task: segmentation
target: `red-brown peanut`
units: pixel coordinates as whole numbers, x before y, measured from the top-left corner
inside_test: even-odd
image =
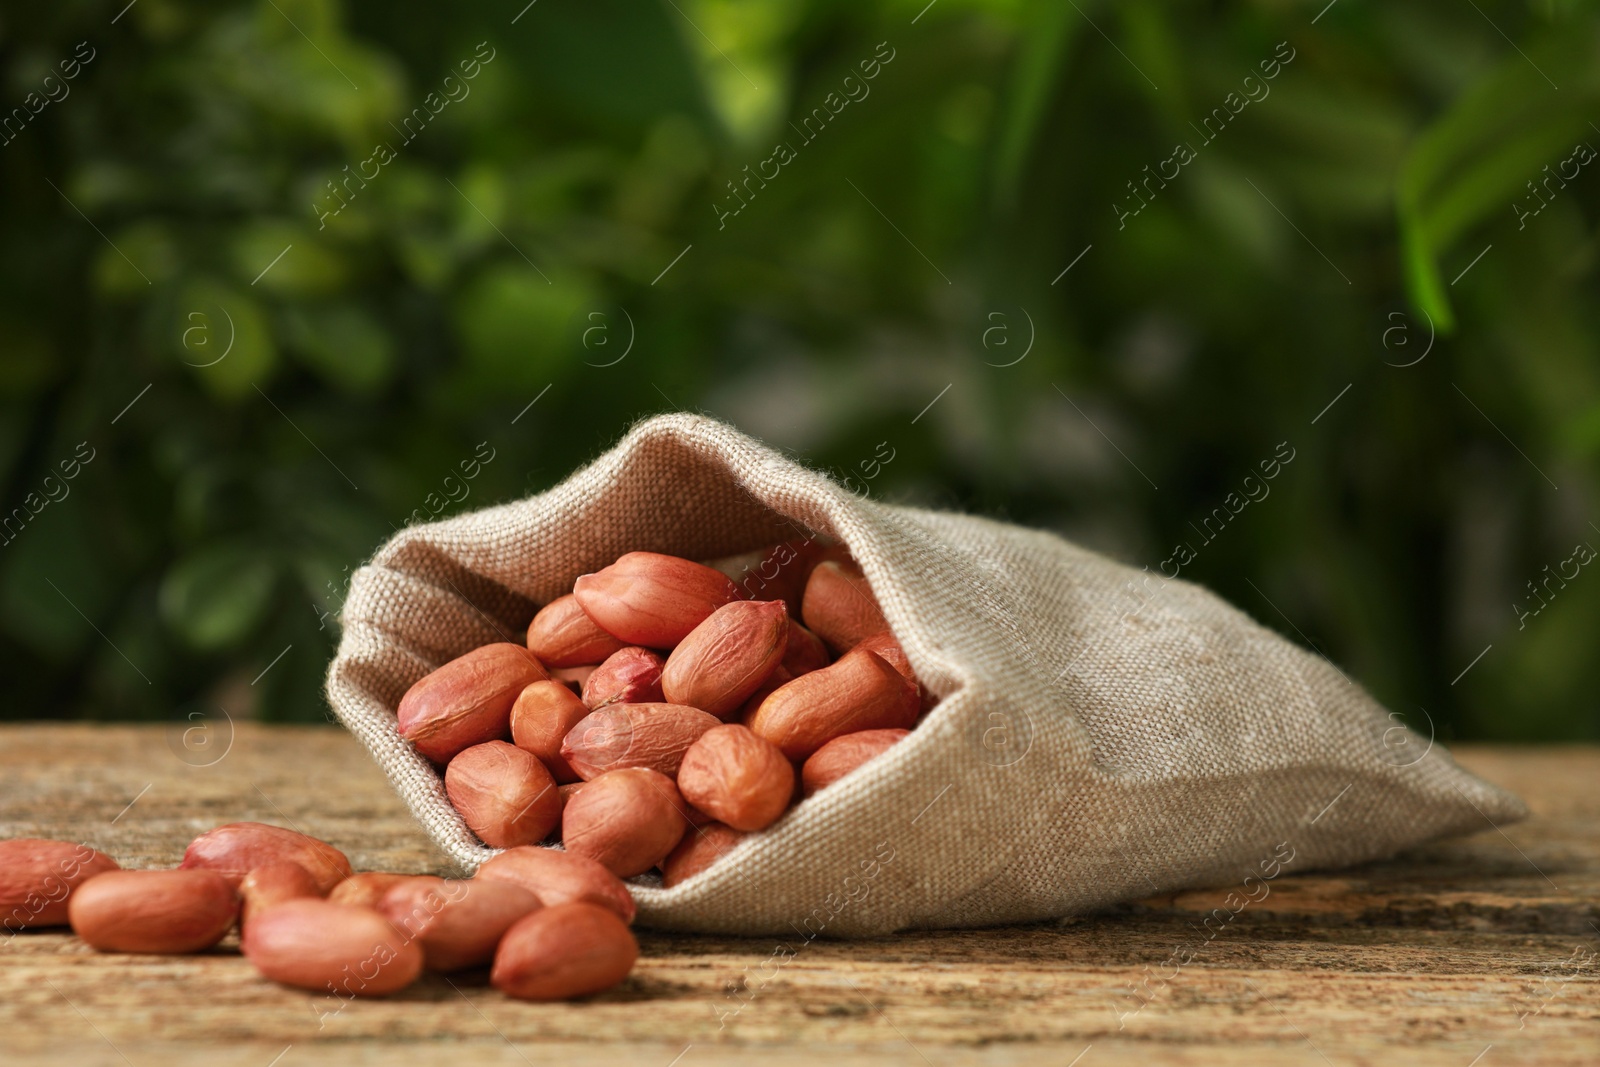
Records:
[[[342,852],[325,842],[293,830],[256,822],[239,822],[220,826],[194,839],[187,848],[180,867],[184,869],[204,868],[219,871],[235,888],[250,870],[271,863],[287,861],[297,863],[312,875],[323,892],[327,892],[352,874],[348,859]]]
[[[239,914],[239,901],[233,885],[216,870],[116,870],[103,873],[81,884],[69,899],[69,917],[74,932],[93,948],[107,952],[175,954],[197,952],[215,945],[230,930]]]
[[[118,869],[118,865],[111,857],[84,844],[65,841],[23,838],[0,841],[0,928],[10,930],[65,925],[68,921],[68,900],[78,885],[94,875]]]
[[[630,552],[596,573],[581,576],[575,582],[574,593],[586,614],[607,632],[629,644],[670,650],[717,608],[739,597],[733,582],[715,569],[678,557],[649,552]]]
[[[561,801],[553,778],[538,758],[504,741],[491,741],[465,749],[450,761],[445,774],[445,788],[450,801],[467,825],[485,844],[495,848],[508,848],[540,841],[552,830],[561,816]]]
[[[789,618],[783,601],[736,601],[718,608],[683,639],[670,654],[661,675],[661,690],[667,702],[695,707],[722,719],[731,718],[772,673],[788,651]]]
[[[591,858],[621,878],[640,874],[659,864],[679,842],[688,826],[682,798],[673,780],[656,771],[637,767],[611,771],[587,782],[584,788],[571,798],[563,813],[564,846],[568,852]]]
[[[585,902],[548,906],[522,918],[506,932],[497,949],[490,982],[506,995],[520,999],[542,1001],[568,999],[600,992],[623,981],[639,955],[637,943],[628,927],[609,910]]]
[[[662,864],[663,885],[669,888],[688,880],[712,865],[748,835],[718,822],[710,822],[685,834],[683,839]]]
[[[562,741],[571,730],[590,713],[590,709],[566,686],[555,680],[533,682],[518,696],[511,713],[511,733],[516,746],[538,758],[546,767],[558,783],[575,781],[579,777],[561,754]]]
[[[611,655],[594,670],[582,685],[582,702],[593,711],[614,703],[655,703],[663,701],[661,682],[664,660],[658,653],[642,647],[630,646]]]
[[[245,926],[255,917],[274,906],[293,899],[322,897],[325,893],[313,875],[297,863],[284,861],[266,864],[249,871],[240,883],[238,891],[241,902],[240,924]]]
[[[909,731],[905,729],[876,729],[854,732],[837,737],[823,745],[804,762],[801,774],[805,795],[809,796],[842,778],[908,736]]]
[[[585,613],[573,594],[566,594],[541,608],[530,624],[527,635],[527,646],[546,668],[572,668],[598,663],[623,647],[624,643],[603,630]]]
[[[793,766],[777,747],[740,724],[724,724],[707,731],[686,751],[676,780],[684,799],[696,808],[738,831],[758,831],[776,821],[788,807],[794,792],[795,778]]]
[[[527,648],[506,641],[478,647],[434,670],[412,685],[402,698],[397,711],[400,735],[414,744],[418,752],[436,763],[446,763],[464,748],[508,736],[511,708],[518,695],[531,683],[549,677],[544,668]]]
[[[801,613],[805,625],[814,632],[836,653],[848,651],[863,638],[890,628],[860,568],[850,561],[828,560],[817,565],[812,571],[806,584]]]
[[[390,889],[376,908],[393,926],[422,947],[426,969],[437,972],[449,972],[489,963],[502,934],[518,919],[542,906],[535,893],[512,883],[487,880],[449,880],[430,876],[410,879]]]
[[[629,767],[648,767],[671,777],[676,775],[683,754],[698,737],[719,722],[714,716],[695,708],[663,703],[615,704],[590,714],[576,725],[562,742],[561,755],[578,775],[587,780],[609,771]]]
[[[865,649],[848,652],[832,665],[794,679],[770,694],[745,722],[757,734],[776,744],[790,760],[805,760],[827,741],[844,734],[868,729],[909,728],[915,723],[920,709],[916,687],[879,656]]]
[[[290,900],[261,914],[242,931],[241,951],[266,978],[287,985],[340,996],[385,996],[411,984],[423,970],[424,950],[372,909],[318,899]]]
[[[547,906],[577,902],[588,902],[608,908],[625,922],[632,923],[636,906],[627,887],[619,878],[593,859],[570,852],[532,846],[523,846],[507,850],[492,857],[479,866],[473,880],[502,881],[518,885],[532,892]]]

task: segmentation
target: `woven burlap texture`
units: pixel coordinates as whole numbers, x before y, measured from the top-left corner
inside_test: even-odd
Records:
[[[1458,768],[1441,746],[1404,729],[1351,680],[1200,587],[1120,564],[1051,534],[969,516],[893,506],[866,499],[720,422],[683,413],[647,419],[595,462],[539,496],[400,531],[353,578],[342,613],[343,635],[327,684],[337,717],[367,746],[431,837],[468,871],[491,855],[449,806],[438,771],[397,735],[395,708],[409,685],[447,660],[492,640],[520,641],[537,606],[569,591],[575,578],[636,549],[707,560],[814,533],[842,540],[860,564],[919,677],[942,701],[905,741],[747,840],[703,875],[671,889],[636,885],[640,922],[658,928],[737,934],[864,936],[911,928],[974,926],[1061,917],[1184,887],[1237,884],[1290,854],[1289,872],[1374,860],[1429,839],[1502,826],[1526,813],[1518,798]]]

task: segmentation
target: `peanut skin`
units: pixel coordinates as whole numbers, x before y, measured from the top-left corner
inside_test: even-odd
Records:
[[[717,608],[738,598],[738,591],[725,575],[701,564],[661,553],[629,552],[601,571],[577,578],[573,592],[585,613],[607,632],[629,644],[670,650]]]
[[[631,923],[635,913],[635,904],[627,887],[619,878],[592,859],[570,852],[532,846],[524,846],[507,850],[486,860],[477,870],[474,880],[511,882],[531,891],[547,906],[576,902],[588,902],[607,908],[616,914],[626,923]]]
[[[585,613],[574,595],[568,593],[541,608],[530,624],[527,635],[527,646],[546,668],[571,668],[597,663],[624,647],[624,643],[603,630]]]
[[[561,815],[561,800],[554,780],[538,758],[504,741],[492,741],[466,749],[451,760],[445,775],[445,788],[451,804],[482,842],[494,848],[508,848],[540,841],[555,827]]]
[[[809,796],[842,778],[907,737],[910,731],[903,729],[876,729],[850,733],[837,737],[823,745],[804,762],[801,775],[805,795]]]
[[[685,637],[668,658],[661,676],[661,690],[667,702],[695,707],[725,721],[737,713],[741,705],[757,690],[784,658],[789,644],[789,619],[783,601],[736,601],[719,608]]]
[[[910,728],[916,721],[920,708],[916,687],[878,655],[865,649],[848,652],[833,664],[790,681],[769,695],[745,722],[755,733],[777,745],[790,760],[803,761],[825,743],[844,734],[871,729]]]
[[[79,886],[68,901],[69,916],[74,932],[92,947],[105,952],[176,954],[202,951],[216,944],[232,927],[239,914],[239,901],[232,884],[218,871],[193,869],[189,870],[119,870],[102,873]]]
[[[738,831],[761,831],[784,814],[794,793],[795,777],[793,766],[778,748],[740,724],[725,724],[709,730],[687,750],[676,780],[684,798],[696,808]]]
[[[282,984],[341,996],[385,996],[411,984],[422,971],[424,956],[421,946],[396,929],[380,914],[370,909],[318,899],[290,900],[261,914],[243,932],[240,949],[263,976]]]
[[[444,764],[467,747],[508,736],[511,709],[518,695],[531,683],[549,677],[543,666],[531,652],[519,645],[503,642],[482,646],[448,662],[417,681],[401,699],[397,712],[399,733],[426,758]]]
[[[222,874],[236,888],[251,869],[271,863],[288,861],[298,864],[312,874],[322,892],[326,893],[352,873],[348,858],[340,851],[327,843],[290,829],[254,822],[239,822],[218,827],[194,839],[187,848],[180,869],[212,869]]]
[[[641,874],[661,862],[680,841],[688,826],[682,798],[672,780],[656,771],[640,768],[628,768],[609,772],[587,782],[584,788],[570,799],[563,814],[564,845],[568,852],[591,858],[621,878]]]
[[[118,869],[118,865],[111,857],[84,844],[42,839],[14,839],[0,842],[0,927],[8,930],[65,925],[68,921],[68,903],[70,896],[82,882],[98,874]]]
[[[491,975],[492,984],[511,998],[539,1001],[570,999],[603,991],[623,981],[639,955],[637,943],[628,927],[609,910],[582,902],[547,907],[522,918],[506,932],[497,950]]]

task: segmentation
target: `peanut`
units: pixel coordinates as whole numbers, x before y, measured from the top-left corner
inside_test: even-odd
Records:
[[[500,938],[510,926],[525,915],[542,906],[537,896],[523,887],[506,882],[486,881],[456,881],[427,876],[414,878],[389,890],[376,909],[398,930],[421,946],[426,969],[437,972],[448,972],[490,963]]]
[[[842,778],[908,736],[909,731],[904,729],[872,729],[845,734],[828,741],[807,759],[802,768],[801,777],[805,795],[809,796]]]
[[[897,639],[890,633],[886,631],[863,638],[856,646],[873,652],[895,667],[907,680],[917,687],[919,698],[919,706],[922,711],[928,710],[937,702],[935,697],[919,682],[907,656]]]
[[[758,831],[776,821],[789,806],[796,780],[793,767],[778,748],[740,724],[724,724],[707,731],[686,752],[676,780],[684,798],[696,808],[738,831]]]
[[[549,906],[523,917],[506,932],[495,955],[491,976],[492,985],[510,997],[539,1001],[569,999],[603,991],[623,981],[639,955],[637,942],[625,924],[611,911],[585,902]]]
[[[552,830],[561,817],[561,801],[552,776],[538,758],[504,741],[491,741],[465,749],[450,761],[445,774],[446,792],[451,803],[469,827],[485,844],[495,848],[508,848],[540,841]]]
[[[576,696],[581,696],[583,686],[597,668],[599,664],[588,664],[576,667],[552,669],[549,673],[551,680],[559,682],[568,688]]]
[[[330,902],[369,908],[374,908],[386,893],[395,885],[418,876],[386,872],[360,872],[338,883],[326,897]]]
[[[661,690],[667,702],[695,707],[721,719],[731,718],[779,664],[787,652],[789,621],[783,601],[736,601],[715,610],[673,649],[661,674]]]
[[[727,577],[710,567],[672,556],[648,552],[629,552],[601,571],[577,578],[573,592],[585,613],[607,632],[629,644],[670,650],[717,608],[739,597],[737,589]]]
[[[662,864],[664,886],[669,888],[688,880],[712,865],[748,835],[718,822],[711,822],[686,834],[680,843]]]
[[[241,950],[262,975],[281,984],[344,996],[383,996],[412,984],[423,968],[424,954],[420,945],[408,939],[375,910],[318,899],[289,900],[261,914],[242,931]]]
[[[630,924],[635,915],[635,904],[625,884],[617,877],[594,860],[569,852],[532,846],[523,846],[508,850],[492,857],[479,866],[473,880],[509,882],[529,890],[548,906],[583,901],[606,907]]]
[[[0,928],[10,930],[65,925],[68,921],[68,901],[75,889],[88,878],[120,868],[112,858],[84,844],[62,841],[24,838],[0,841]]]
[[[522,646],[501,642],[482,646],[442,665],[412,685],[400,701],[397,714],[400,735],[413,743],[422,756],[442,764],[470,745],[503,738],[508,734],[511,708],[518,695],[530,684],[549,676],[535,656]]]
[[[754,732],[777,745],[790,760],[803,761],[829,740],[844,734],[870,729],[909,728],[918,719],[919,703],[916,688],[880,656],[866,650],[846,652],[835,664],[792,680],[770,694],[745,722]]]
[[[647,767],[675,777],[684,752],[699,736],[719,722],[714,716],[694,708],[666,703],[613,704],[587,716],[574,727],[562,742],[561,755],[579,776],[588,780],[608,771],[628,767]]]
[[[532,621],[527,632],[527,646],[546,668],[572,668],[599,662],[623,647],[624,643],[601,629],[584,611],[572,593],[558,598],[541,608]]]
[[[801,615],[805,625],[817,634],[836,654],[846,652],[863,638],[890,628],[859,567],[848,561],[828,560],[816,565],[808,578],[802,603]]]
[[[533,682],[518,696],[512,710],[510,724],[514,743],[540,760],[559,784],[578,780],[578,775],[561,754],[561,745],[564,738],[591,710],[566,686],[555,680]]]
[[[325,894],[317,881],[305,868],[296,863],[286,861],[267,864],[252,869],[242,880],[238,890],[242,903],[240,919],[241,926],[246,925],[263,912],[288,900],[303,898],[320,898]]]
[[[271,863],[287,861],[296,863],[312,874],[322,892],[326,893],[352,873],[348,859],[343,853],[324,842],[292,830],[256,822],[239,822],[218,827],[194,839],[187,848],[180,869],[204,868],[219,871],[235,889],[250,870]]]
[[[591,780],[569,802],[563,814],[564,842],[567,852],[591,858],[621,878],[641,874],[662,861],[680,841],[688,826],[681,795],[671,779],[657,771],[635,767],[612,771]]]
[[[631,646],[612,654],[592,672],[583,684],[582,694],[583,702],[591,711],[613,703],[656,703],[662,700],[661,678],[664,662],[660,655],[643,647]]]
[[[797,677],[829,665],[831,658],[825,645],[817,635],[798,622],[791,619],[788,629],[788,638],[786,650],[780,664],[790,677]]]
[[[68,901],[69,918],[74,931],[89,945],[103,952],[154,953],[190,953],[207,949],[223,939],[239,915],[239,901],[232,884],[217,870],[116,870],[102,873],[80,885]]]

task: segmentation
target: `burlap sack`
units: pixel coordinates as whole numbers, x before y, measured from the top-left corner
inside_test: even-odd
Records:
[[[703,876],[671,889],[637,886],[640,922],[659,928],[743,934],[862,936],[913,927],[957,927],[1061,917],[1183,886],[1236,885],[1256,900],[1248,879],[1370,860],[1438,836],[1480,830],[1524,815],[1517,798],[1459,769],[1441,747],[1396,725],[1369,696],[1325,661],[1286,641],[1202,588],[1121,565],[1049,534],[984,519],[874,503],[712,419],[676,414],[642,422],[614,449],[548,493],[400,532],[353,576],[327,692],[338,717],[366,744],[431,837],[469,871],[490,855],[449,806],[438,773],[398,737],[394,709],[410,684],[448,659],[491,640],[519,641],[535,609],[627,550],[652,550],[705,560],[816,532],[842,540],[860,563],[921,680],[943,700],[905,742],[739,846]]]

